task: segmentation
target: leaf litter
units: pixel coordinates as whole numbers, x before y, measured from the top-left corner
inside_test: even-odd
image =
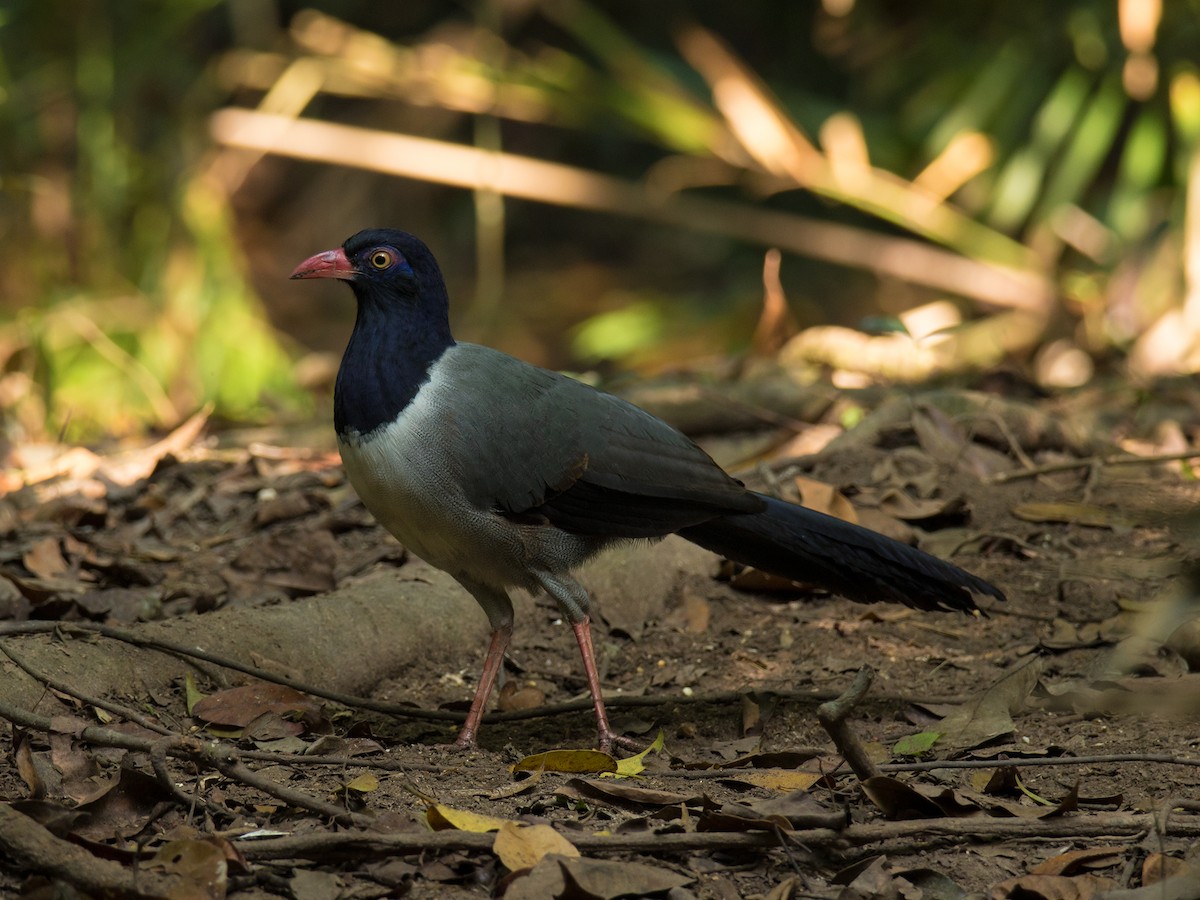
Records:
[[[1175,635],[1195,619],[1187,591],[1161,619],[1176,626],[1139,656],[1126,648],[1195,551],[1182,526],[1195,489],[1166,467],[1085,469],[988,484],[992,476],[1094,450],[1041,412],[1027,419],[1014,403],[965,424],[962,406],[940,397],[876,419],[845,451],[817,456],[781,481],[823,508],[899,534],[916,526],[922,544],[960,552],[957,562],[1006,588],[1011,600],[985,620],[935,619],[797,593],[795,586],[733,572],[737,589],[697,570],[678,589],[675,609],[609,634],[598,628],[607,691],[665,698],[642,712],[614,704],[616,724],[665,734],[664,752],[642,756],[631,779],[587,778],[588,714],[488,725],[482,751],[460,758],[429,750],[430,731],[239,676],[229,685],[204,670],[192,700],[150,689],[138,703],[172,731],[207,738],[214,728],[244,752],[271,744],[296,750],[255,764],[263,778],[367,816],[380,835],[419,836],[429,827],[489,836],[487,845],[376,857],[354,870],[317,851],[305,865],[275,863],[238,835],[257,831],[295,837],[327,831],[328,819],[221,772],[164,758],[174,788],[159,778],[155,754],[95,744],[80,737],[86,725],[132,725],[66,694],[56,694],[77,717],[45,732],[13,729],[6,794],[23,816],[119,858],[145,845],[151,866],[188,881],[196,896],[233,896],[277,882],[299,897],[375,889],[428,897],[487,883],[513,896],[751,895],[958,896],[969,889],[1000,897],[1090,897],[1112,886],[1150,885],[1188,873],[1189,838],[1165,835],[1153,853],[1119,828],[1033,844],[934,842],[917,854],[901,842],[851,864],[845,850],[784,850],[786,836],[890,822],[962,820],[967,828],[1008,819],[1063,827],[1091,816],[1133,814],[1196,795],[1196,767],[1115,762],[1138,753],[1190,760],[1197,744],[1189,722],[1194,639]],[[337,588],[364,571],[403,564],[405,554],[365,516],[329,454],[222,452],[196,445],[195,433],[119,463],[80,453],[51,467],[59,480],[33,483],[0,497],[0,522],[10,538],[0,552],[0,607],[7,621],[137,623],[227,608],[290,603]],[[848,774],[801,693],[837,694],[867,659],[881,671],[880,681],[851,718],[852,728],[880,761],[901,769],[861,784]],[[515,711],[568,698],[580,689],[565,634],[533,635],[512,654],[529,700],[504,704]],[[740,850],[579,850],[602,835],[713,838],[761,835],[773,843]],[[418,668],[379,691],[430,706],[470,686]],[[1065,762],[1074,756],[1094,763],[1026,768],[1026,761]],[[305,764],[311,758],[342,759],[340,769]],[[693,702],[732,691],[741,701]],[[911,759],[933,767],[904,772]],[[1015,435],[1023,460],[1005,445]]]

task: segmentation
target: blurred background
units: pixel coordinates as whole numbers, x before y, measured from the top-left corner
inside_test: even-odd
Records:
[[[801,0],[733,4],[719,0],[515,0],[293,3],[282,0],[69,0],[55,4],[9,0],[0,10],[0,419],[4,443],[130,436],[172,427],[208,402],[224,423],[303,422],[321,416],[354,308],[344,285],[288,283],[294,264],[368,226],[398,226],[424,237],[444,264],[458,334],[555,368],[649,373],[704,361],[769,360],[799,381],[851,385],[975,379],[1002,366],[1041,389],[1069,389],[1110,377],[1143,383],[1200,369],[1200,1],[1072,0],[1050,4]]]

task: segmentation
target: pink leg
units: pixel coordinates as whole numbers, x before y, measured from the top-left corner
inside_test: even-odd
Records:
[[[589,688],[593,701],[599,736],[599,749],[604,752],[610,752],[614,744],[634,749],[642,749],[636,741],[616,734],[610,727],[606,713],[599,679],[594,657],[594,653],[590,629],[590,618],[585,616],[581,621],[572,625],[581,654]]]
[[[480,679],[465,722],[453,746],[458,749],[469,749],[475,747],[478,730],[489,699],[495,685],[503,660],[505,652],[510,642],[512,631],[511,624],[493,630]]]

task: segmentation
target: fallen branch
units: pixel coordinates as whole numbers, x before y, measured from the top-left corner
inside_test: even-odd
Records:
[[[140,634],[130,630],[96,623],[38,621],[0,624],[0,637],[49,633],[70,634],[74,633],[93,634],[130,644],[216,665],[352,708],[363,709],[403,718],[431,721],[461,723],[465,718],[465,712],[446,710],[431,710],[339,692],[277,674],[198,647]],[[746,691],[728,691],[686,696],[679,694],[647,696],[614,695],[605,699],[610,708],[649,708],[674,705],[724,705],[740,703]],[[511,722],[593,710],[590,698],[525,709],[487,713],[484,723]],[[964,698],[956,696],[902,696],[888,694],[872,698],[878,703],[905,702],[927,704],[950,704],[964,702]],[[837,697],[833,691],[817,689],[805,691],[772,691],[772,695],[782,700],[804,702],[823,702]]]
[[[1035,271],[974,260],[921,242],[738,203],[688,195],[657,196],[638,183],[583,169],[512,154],[486,151],[464,145],[365,128],[228,107],[210,118],[210,131],[217,142],[227,146],[408,177],[475,190],[481,189],[539,202],[636,217],[729,236],[852,267],[1011,308],[1043,310],[1055,290],[1045,276]]]
[[[82,703],[111,713],[148,730],[153,731],[165,736],[174,736],[174,732],[152,719],[143,715],[133,708],[89,694],[62,680],[54,677],[34,667],[12,649],[9,642],[0,640],[0,651],[23,671],[35,680],[58,692],[76,699]]]
[[[86,849],[56,837],[40,824],[7,804],[0,802],[0,858],[4,858],[5,868],[39,874],[51,879],[68,883],[87,896],[111,898],[118,900],[144,900],[190,896],[186,891],[191,887],[181,879],[143,868],[128,868],[118,863],[99,858]]]
[[[822,828],[780,832],[795,846],[854,847],[917,839],[942,838],[958,843],[994,838],[1130,838],[1154,829],[1154,814],[1100,814],[1080,817],[1033,820],[1024,819],[966,817],[851,825],[841,830]],[[326,859],[330,855],[352,856],[454,850],[490,850],[494,835],[455,831],[445,831],[425,834],[317,833],[241,841],[237,844],[247,858],[256,861],[292,858]],[[780,845],[774,832],[694,832],[669,834],[571,834],[571,841],[582,853],[661,853],[750,848],[772,848]],[[1200,817],[1171,823],[1171,836],[1200,836]]]
[[[78,740],[92,744],[122,749],[187,760],[201,766],[219,771],[230,779],[256,789],[287,804],[305,809],[343,825],[364,827],[372,823],[372,817],[349,811],[258,775],[243,764],[238,752],[224,744],[182,736],[152,741],[144,737],[126,734],[100,726],[88,726],[77,733]],[[0,716],[24,728],[48,733],[55,730],[50,719],[11,705],[0,698]],[[291,762],[303,761],[303,757],[296,756]],[[193,798],[187,797],[186,802],[190,804]],[[183,802],[183,795],[175,794]]]
[[[1092,456],[1075,460],[1055,462],[1029,468],[993,474],[986,479],[988,483],[1001,484],[1046,474],[1050,474],[1084,468],[1093,469],[1106,466],[1151,464],[1190,460],[1200,460],[1200,451],[1193,450],[1143,456],[1135,455]]]
[[[877,764],[871,759],[846,720],[852,710],[865,696],[874,678],[875,672],[871,666],[865,664],[859,671],[851,686],[837,698],[822,704],[817,711],[817,717],[831,738],[840,753],[861,782],[881,774]]]

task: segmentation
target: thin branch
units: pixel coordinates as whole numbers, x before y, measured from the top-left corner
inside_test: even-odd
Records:
[[[906,763],[895,763],[883,764],[879,767],[882,772],[920,772],[938,769],[963,769],[1011,767],[1039,767],[1101,765],[1120,763],[1141,763],[1200,767],[1200,758],[1182,757],[1166,754],[1123,753],[1123,754],[1072,756],[1049,758],[1040,757],[1028,758],[1011,758],[984,760],[936,760]]]
[[[85,693],[60,679],[55,678],[35,668],[22,657],[14,652],[8,641],[0,641],[0,651],[32,678],[58,692],[75,698],[81,702],[121,717],[146,729],[167,736],[174,736],[175,732],[127,706]]]
[[[141,900],[184,896],[189,886],[181,877],[142,868],[129,868],[119,863],[99,858],[89,850],[56,837],[39,823],[5,803],[0,803],[0,854],[6,870],[32,872],[70,884],[87,896]]]
[[[89,726],[79,731],[78,738],[88,743],[153,754],[157,753],[186,760],[218,770],[231,779],[255,788],[288,804],[311,811],[345,825],[364,827],[372,822],[371,817],[351,812],[265,778],[244,766],[237,751],[225,745],[182,736],[169,740],[152,741],[143,737],[125,734],[100,726]],[[46,732],[52,731],[50,719],[20,708],[0,699],[0,717],[28,729]],[[296,757],[292,762],[300,761],[304,757]]]
[[[1019,470],[997,473],[988,477],[986,481],[992,484],[1001,484],[1042,475],[1078,469],[1120,465],[1137,465],[1200,459],[1200,450],[1193,450],[1143,456],[1133,455],[1096,456],[1067,461],[1056,462]]]
[[[276,674],[200,648],[158,638],[144,636],[132,631],[96,623],[30,621],[0,625],[0,637],[48,633],[72,633],[97,634],[108,638],[190,659],[207,662],[353,708],[364,709],[397,717],[429,721],[462,723],[466,713],[447,710],[425,710],[406,705],[345,694]],[[663,706],[704,704],[723,705],[740,702],[746,691],[727,691],[708,694],[640,696],[616,695],[604,698],[608,708],[650,708]],[[593,709],[590,698],[527,709],[488,713],[483,720],[488,724],[548,717]],[[903,696],[888,694],[873,698],[876,703],[906,702],[932,704],[948,704],[965,702],[962,696]],[[783,700],[803,702],[822,702],[836,698],[836,692],[824,689],[805,691],[771,691],[773,695]]]
[[[818,720],[830,736],[838,750],[859,779],[864,781],[880,774],[877,764],[870,757],[847,722],[850,713],[866,694],[874,678],[875,672],[871,666],[865,664],[859,671],[851,686],[837,698],[822,704],[817,711]]]
[[[1023,838],[1126,837],[1144,834],[1155,827],[1153,814],[1099,814],[1049,819],[984,818],[970,817],[858,824],[839,830],[823,828],[781,832],[788,841],[797,846],[858,847],[895,841],[941,837],[960,844],[990,838],[1018,839]],[[332,854],[372,855],[452,850],[489,850],[494,844],[494,835],[445,830],[429,834],[325,833],[239,841],[238,846],[247,858],[256,861],[292,858],[326,858]],[[571,842],[583,853],[664,853],[747,848],[777,848],[777,835],[766,832],[694,832],[669,834],[571,834]],[[1172,821],[1169,834],[1179,836],[1200,836],[1200,816]]]
[[[212,115],[209,128],[215,140],[227,146],[369,170],[476,190],[481,188],[533,201],[630,216],[725,235],[856,268],[1007,307],[1036,311],[1044,308],[1055,289],[1045,276],[1035,271],[974,260],[922,242],[737,203],[689,195],[656,196],[640,184],[588,170],[507,153],[490,153],[459,144],[333,123],[227,108]]]

